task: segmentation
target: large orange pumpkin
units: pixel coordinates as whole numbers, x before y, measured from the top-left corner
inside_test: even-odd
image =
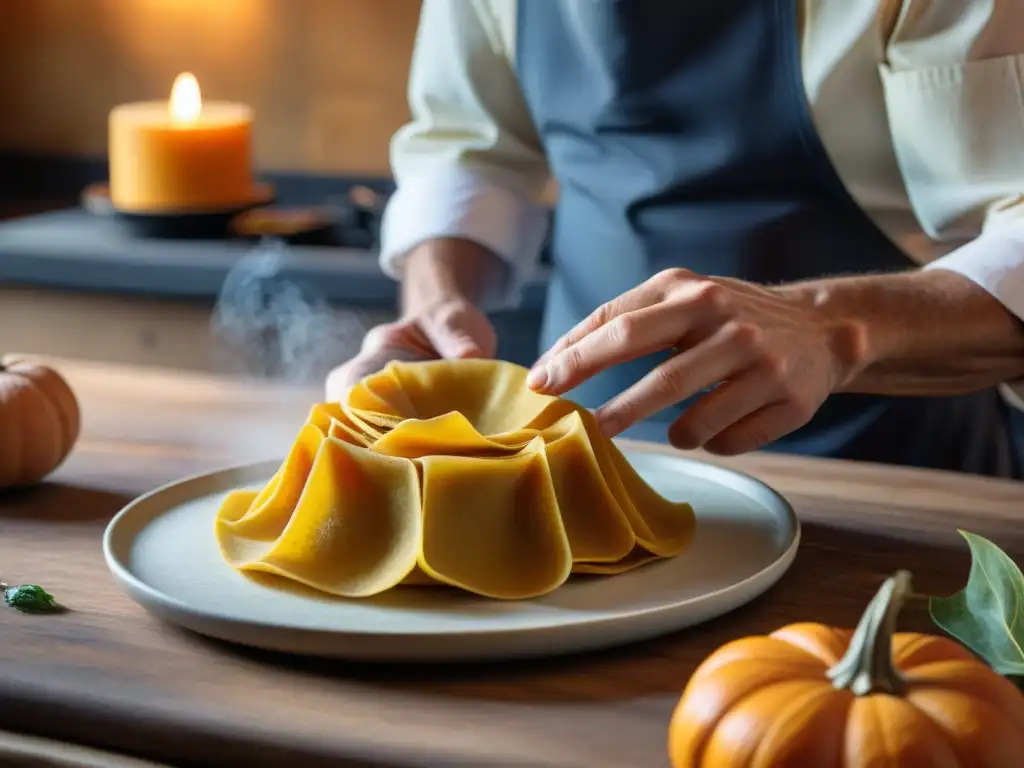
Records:
[[[72,391],[60,374],[45,365],[6,357],[0,360],[0,488],[32,484],[44,478],[60,465],[70,452],[78,437],[80,428],[80,412],[78,403]]]
[[[728,643],[709,656],[693,674],[671,718],[668,747],[674,768],[1017,768],[1024,766],[1024,697],[1010,681],[999,675],[955,641],[940,636],[894,632],[895,619],[910,589],[910,574],[901,571],[884,583],[854,632],[814,623],[788,625],[767,636],[748,637]]]

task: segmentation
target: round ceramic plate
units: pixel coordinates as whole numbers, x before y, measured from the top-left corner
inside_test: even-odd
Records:
[[[112,520],[104,536],[104,554],[111,572],[128,595],[158,617],[204,635],[236,643],[287,652],[354,659],[405,662],[491,660],[568,653],[623,644],[673,632],[726,613],[759,596],[781,577],[795,557],[801,533],[792,508],[778,493],[751,477],[698,461],[625,448],[624,453],[643,478],[665,498],[690,501],[697,514],[696,540],[684,554],[612,577],[576,577],[543,598],[514,602],[491,600],[445,588],[403,587],[370,599],[344,600],[270,580],[256,580],[238,573],[222,560],[214,536],[214,521],[221,499],[233,488],[263,486],[280,464],[276,461],[247,465],[178,481],[134,500]]]

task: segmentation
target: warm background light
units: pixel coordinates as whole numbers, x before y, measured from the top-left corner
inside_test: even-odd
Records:
[[[193,74],[186,72],[178,75],[172,87],[169,106],[172,119],[176,124],[183,125],[192,124],[196,122],[200,116],[202,109],[202,98],[199,83]]]
[[[165,115],[171,84],[184,69],[197,74],[204,97],[203,115],[212,99],[228,98],[252,105],[259,123],[254,152],[260,168],[322,173],[387,174],[391,133],[408,118],[405,90],[420,0],[55,0],[0,0],[0,150],[96,156],[107,150],[106,116],[114,105],[144,99],[161,99]]]

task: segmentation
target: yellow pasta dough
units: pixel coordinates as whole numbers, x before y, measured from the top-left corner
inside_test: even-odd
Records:
[[[569,400],[535,393],[525,385],[526,368],[489,359],[415,363],[394,362],[354,386],[344,402],[315,404],[283,463],[262,490],[237,490],[226,496],[217,516],[216,535],[224,560],[242,572],[275,574],[329,594],[352,598],[368,597],[399,586],[443,584],[495,599],[526,599],[554,591],[574,573],[611,575],[683,553],[693,539],[695,520],[691,505],[667,501],[644,482],[613,442],[602,435],[592,414]]]

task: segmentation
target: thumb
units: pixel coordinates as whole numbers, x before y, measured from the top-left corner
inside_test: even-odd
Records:
[[[325,393],[328,402],[341,402],[346,400],[350,389],[365,378],[380,371],[390,362],[397,360],[401,361],[416,362],[429,359],[428,355],[399,347],[382,347],[370,353],[362,353],[345,363],[336,367],[327,374],[325,385]]]

